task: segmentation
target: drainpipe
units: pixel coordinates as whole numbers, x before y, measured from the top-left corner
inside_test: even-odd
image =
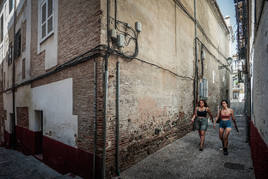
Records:
[[[105,56],[105,65],[104,82],[104,112],[103,129],[103,148],[102,165],[102,178],[105,179],[106,165],[106,128],[107,112],[107,105],[108,89],[108,71],[107,67],[109,55],[108,57],[108,51],[107,54]]]
[[[92,178],[95,179],[96,172],[95,174],[96,166],[96,152],[97,136],[97,63],[95,59],[94,64],[94,121],[93,125],[94,131],[94,143],[93,160],[93,169]]]
[[[15,120],[15,89],[15,42],[16,26],[16,0],[14,0],[14,11],[13,16],[14,14],[13,34],[14,40],[13,38],[13,43],[12,60],[12,91],[12,102],[13,108],[12,119],[12,146],[15,150],[16,144],[16,134],[15,125],[16,127]]]
[[[104,59],[104,66],[105,70],[104,75],[104,111],[103,128],[103,147],[102,164],[102,179],[105,179],[106,171],[106,129],[107,111],[107,106],[108,88],[108,61],[110,49],[110,38],[109,34],[110,26],[110,0],[107,0],[107,37],[107,50]]]
[[[120,86],[120,62],[118,61],[116,65],[116,172],[117,176],[120,176],[119,158],[119,116],[120,118],[119,114],[119,110],[120,110],[119,106],[119,102],[120,90],[119,92]]]
[[[194,11],[195,27],[195,41],[194,39],[195,45],[195,75],[194,80],[195,78],[194,83],[194,109],[195,109],[197,103],[198,97],[198,64],[197,53],[198,55],[197,46],[197,25],[196,10],[196,0],[194,0]]]

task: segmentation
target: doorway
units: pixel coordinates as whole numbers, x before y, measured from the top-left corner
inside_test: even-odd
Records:
[[[43,150],[43,123],[44,125],[43,116],[43,111],[41,110],[35,110],[35,121],[37,129],[36,134],[36,155],[35,155],[37,159],[42,160],[43,160],[43,154],[42,156]]]

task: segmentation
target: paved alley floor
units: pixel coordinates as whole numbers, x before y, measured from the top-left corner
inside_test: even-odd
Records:
[[[255,178],[250,152],[250,148],[246,140],[246,124],[244,116],[236,116],[239,130],[238,134],[233,127],[229,139],[228,156],[224,156],[222,150],[220,149],[221,143],[218,137],[218,123],[214,130],[211,123],[206,134],[205,147],[203,151],[199,151],[199,137],[197,131],[192,132],[172,143],[146,158],[132,167],[121,173],[121,178],[126,179],[156,179],[191,178],[236,178],[238,179]]]
[[[32,156],[27,156],[17,151],[12,150],[1,147],[0,148],[0,178],[3,179],[55,179],[72,178],[66,175],[62,175],[49,167]]]

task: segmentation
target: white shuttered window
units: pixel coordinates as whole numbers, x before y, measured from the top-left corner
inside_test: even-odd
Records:
[[[53,6],[53,0],[44,0],[41,4],[41,42],[51,35],[53,33],[54,27],[54,20],[53,11],[54,13]]]

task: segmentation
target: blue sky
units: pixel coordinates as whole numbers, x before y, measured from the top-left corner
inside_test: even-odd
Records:
[[[236,28],[237,28],[236,24],[235,15],[235,10],[234,1],[232,0],[217,0],[217,2],[221,11],[223,16],[225,17],[226,16],[230,16],[231,20],[231,24],[233,28],[233,32],[236,32]],[[232,45],[232,55],[236,53],[236,39],[235,41]]]

